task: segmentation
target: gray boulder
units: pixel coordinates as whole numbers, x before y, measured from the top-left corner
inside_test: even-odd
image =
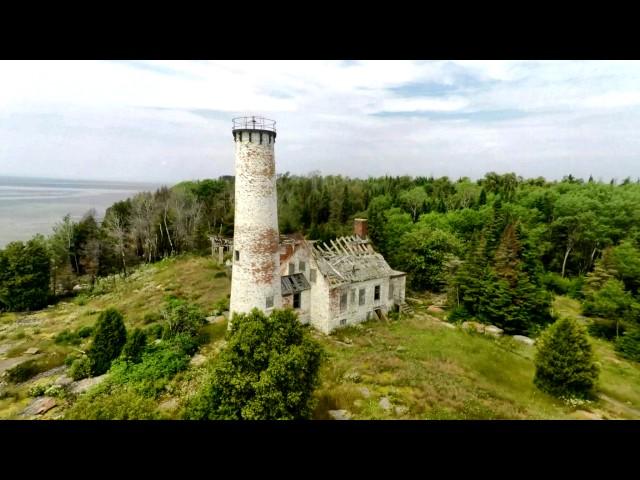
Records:
[[[534,345],[536,341],[526,336],[518,335],[514,335],[512,338],[517,341],[523,343],[527,345]]]
[[[334,420],[349,420],[351,419],[351,415],[349,411],[345,410],[329,410],[328,413],[330,417]]]
[[[503,335],[504,330],[497,327],[493,325],[490,325],[485,327],[484,332],[486,335],[490,335],[495,337],[499,337]]]

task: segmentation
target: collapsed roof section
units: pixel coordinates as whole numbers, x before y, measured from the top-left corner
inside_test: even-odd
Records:
[[[281,285],[282,295],[288,295],[301,292],[310,289],[310,285],[302,273],[297,273],[291,275],[281,276]]]
[[[312,253],[320,271],[328,280],[332,286],[394,276],[404,275],[404,273],[392,269],[381,254],[374,251],[368,238],[362,238],[355,236],[340,237],[334,240],[330,240],[330,244],[315,242],[312,247]]]

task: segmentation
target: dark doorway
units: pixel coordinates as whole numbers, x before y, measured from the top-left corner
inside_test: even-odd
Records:
[[[299,309],[301,305],[301,294],[299,293],[294,293],[293,298],[293,308],[295,309]]]

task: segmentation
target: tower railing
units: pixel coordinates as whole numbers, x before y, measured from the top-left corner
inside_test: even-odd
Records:
[[[262,117],[256,116],[249,116],[245,117],[239,117],[233,118],[233,131],[240,130],[262,130],[276,132],[275,126],[276,122],[273,120]]]

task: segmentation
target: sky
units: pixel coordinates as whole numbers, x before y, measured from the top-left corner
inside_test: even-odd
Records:
[[[480,178],[490,171],[557,180],[568,174],[605,180],[640,177],[640,61],[342,61],[0,61],[0,175],[170,183],[233,174],[232,117],[248,115],[262,115],[277,121],[276,168],[279,173],[304,174],[315,172],[363,178],[384,175],[439,176]]]

